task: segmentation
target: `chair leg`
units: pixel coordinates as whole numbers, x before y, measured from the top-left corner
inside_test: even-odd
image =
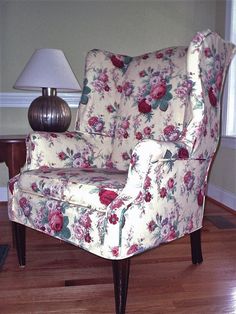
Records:
[[[130,263],[130,259],[128,258],[129,259],[119,260],[113,260],[112,262],[113,272],[114,290],[115,296],[116,310],[116,314],[125,314],[126,302],[128,289],[129,275]]]
[[[25,226],[21,224],[14,222],[12,222],[13,227],[14,231],[16,248],[18,257],[18,260],[20,267],[24,267],[26,262],[25,261]]]
[[[201,264],[203,261],[201,246],[201,229],[195,231],[190,234],[191,245],[192,263],[195,264]]]

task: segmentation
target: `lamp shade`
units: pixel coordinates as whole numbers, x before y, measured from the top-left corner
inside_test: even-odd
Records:
[[[64,54],[61,50],[55,49],[43,48],[41,49],[37,49],[31,57],[24,69],[14,84],[14,88],[18,89],[31,90],[40,90],[43,88],[54,88],[61,92],[65,92],[80,91],[81,88],[66,58]]]

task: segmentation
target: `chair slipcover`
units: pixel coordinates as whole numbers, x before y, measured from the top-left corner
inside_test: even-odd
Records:
[[[92,50],[87,54],[84,86],[78,111],[75,132],[56,133],[34,132],[27,137],[27,162],[22,172],[9,181],[9,219],[73,244],[99,256],[110,259],[124,259],[167,242],[174,240],[201,228],[204,208],[208,171],[219,141],[220,129],[220,103],[225,75],[232,56],[236,52],[235,46],[222,40],[216,33],[207,30],[196,34],[188,47],[172,47],[135,57],[114,54],[106,51]]]

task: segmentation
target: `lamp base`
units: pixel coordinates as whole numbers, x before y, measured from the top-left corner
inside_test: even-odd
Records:
[[[65,132],[68,128],[70,124],[71,120],[71,111],[67,103],[61,98],[57,96],[44,95],[35,99],[31,104],[28,111],[28,118],[31,128],[35,131],[61,132]]]

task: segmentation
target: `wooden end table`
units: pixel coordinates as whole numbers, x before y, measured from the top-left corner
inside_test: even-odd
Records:
[[[9,175],[9,179],[13,177],[20,172],[21,167],[23,167],[25,163],[26,159],[26,144],[25,146],[26,135],[0,135],[0,162],[5,162],[5,163],[8,168]]]
[[[0,135],[0,163],[4,162],[8,168],[9,175],[9,179],[13,177],[19,173],[21,168],[24,166],[26,159],[26,146],[25,142],[26,138],[26,135]],[[12,237],[13,247],[15,247],[15,243],[14,228],[12,223]]]

